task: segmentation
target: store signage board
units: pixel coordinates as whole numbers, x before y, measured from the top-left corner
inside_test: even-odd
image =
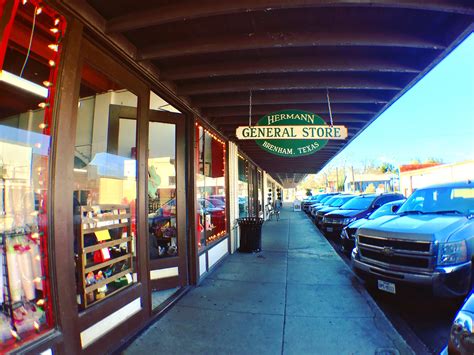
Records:
[[[338,125],[329,126],[322,118],[315,114],[310,112],[298,110],[285,110],[267,114],[260,119],[255,126],[241,126],[237,128],[236,133],[237,138],[241,140],[255,140],[258,145],[263,149],[273,154],[284,157],[296,157],[310,155],[321,149],[326,145],[328,140],[343,140],[347,138],[347,127]]]

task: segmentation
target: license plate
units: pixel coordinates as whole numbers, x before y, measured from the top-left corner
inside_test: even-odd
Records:
[[[328,227],[326,228],[327,232],[333,232],[333,227]]]
[[[378,280],[378,289],[389,293],[395,294],[396,292],[395,284],[393,283],[387,282],[382,280]]]

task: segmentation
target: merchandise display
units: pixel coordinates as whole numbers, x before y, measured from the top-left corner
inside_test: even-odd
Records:
[[[94,206],[80,206],[80,232],[77,237],[77,249],[76,258],[78,301],[80,309],[84,309],[95,303],[112,295],[132,283],[134,268],[133,248],[134,238],[131,232],[131,220],[130,205],[98,205]]]
[[[40,201],[35,201],[36,196],[33,191],[32,164],[34,160],[32,148],[4,142],[0,143],[0,154],[2,161],[0,168],[1,173],[2,199],[0,214],[0,299],[2,313],[0,317],[0,337],[3,342],[18,341],[32,333],[39,332],[43,324],[47,323],[45,316],[45,298],[43,281],[44,277],[41,253],[41,241],[42,233],[40,213],[34,206],[40,207]],[[14,149],[15,155],[6,155]],[[7,159],[8,156],[16,158]]]

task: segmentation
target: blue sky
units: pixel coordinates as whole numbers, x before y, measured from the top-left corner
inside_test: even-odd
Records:
[[[393,164],[406,164],[415,159],[425,160],[432,157],[441,159],[445,163],[450,163],[474,159],[474,34],[472,34],[464,41],[410,90],[389,108],[373,123],[328,164],[327,168],[345,165],[361,166],[370,163],[378,164],[384,160]]]

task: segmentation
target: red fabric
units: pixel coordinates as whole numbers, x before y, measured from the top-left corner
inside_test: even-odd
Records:
[[[215,178],[224,176],[223,170],[224,168],[224,153],[223,146],[221,143],[214,139],[212,139],[211,144],[212,155],[211,172],[211,177]]]

